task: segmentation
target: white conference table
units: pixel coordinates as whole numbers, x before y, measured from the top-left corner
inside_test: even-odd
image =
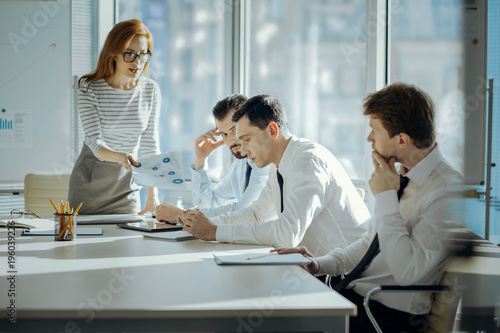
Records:
[[[484,331],[485,332],[497,332],[496,326],[498,325],[493,319],[498,316],[500,305],[500,247],[487,241],[468,231],[464,231],[472,246],[472,252],[470,257],[457,257],[452,260],[447,268],[452,283],[456,285],[461,291],[462,298],[461,321],[461,330],[468,332]]]
[[[12,269],[8,267],[7,248],[7,230],[0,227],[0,332],[199,332],[340,332],[348,330],[348,317],[357,313],[354,305],[297,266],[217,266],[213,259],[212,251],[229,251],[268,252],[270,247],[226,244],[196,240],[180,242],[144,239],[142,232],[123,229],[113,225],[98,225],[104,229],[104,236],[80,237],[74,241],[58,242],[47,236],[20,236],[21,230],[16,230],[15,285],[16,325],[9,324],[10,284],[8,278]],[[82,228],[96,226],[78,226]]]

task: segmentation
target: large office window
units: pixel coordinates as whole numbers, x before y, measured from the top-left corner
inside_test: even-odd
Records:
[[[415,85],[429,94],[434,103],[436,114],[436,140],[442,152],[451,165],[463,174],[464,170],[464,81],[465,64],[464,59],[464,46],[462,36],[463,27],[462,20],[463,11],[460,0],[423,0],[418,2],[412,1],[400,1],[392,3],[391,13],[389,65],[389,81],[410,83]],[[467,210],[461,197],[450,201],[451,206],[449,211],[455,220],[464,223],[476,222],[484,219],[475,219],[471,215],[477,216],[477,210],[471,209],[471,205],[478,205],[476,201],[469,200]],[[472,225],[468,225],[473,231],[478,232]]]
[[[149,70],[150,77],[160,84],[162,95],[162,104],[160,122],[161,152],[179,151],[186,166],[185,177],[190,178],[190,166],[193,161],[193,147],[195,138],[215,126],[211,111],[217,101],[231,93],[224,85],[224,77],[231,66],[226,49],[230,53],[230,41],[225,41],[224,33],[226,12],[231,10],[230,6],[221,6],[221,2],[216,0],[195,1],[191,0],[119,0],[118,5],[118,21],[134,18],[143,21],[150,30],[154,38],[154,47]],[[208,161],[212,176],[216,178],[222,171],[223,164],[220,163],[224,149],[218,149]],[[172,202],[173,198],[169,198],[166,192],[159,199]]]
[[[75,110],[77,110],[76,99],[77,94],[76,85],[76,81],[84,75],[90,73],[95,69],[98,57],[97,36],[98,35],[96,17],[97,10],[95,2],[87,0],[72,0],[72,71],[74,87],[73,94],[73,107],[71,120],[73,125],[73,141],[74,160],[76,160],[83,146],[84,134],[80,119]]]
[[[491,174],[492,182],[490,215],[489,234],[490,241],[496,244],[500,244],[500,32],[500,1],[488,1],[488,21],[487,74],[488,79],[494,79],[493,92],[493,102],[491,106],[492,114],[492,163]]]
[[[462,14],[461,0],[424,0],[420,1],[394,1],[391,16],[392,23],[390,29],[391,34],[390,65],[390,83],[399,81],[414,84],[428,93],[433,100],[436,108],[436,139],[445,156],[452,165],[460,171],[463,171],[464,122],[463,109],[463,96],[462,75],[464,71],[461,18]]]
[[[464,122],[473,120],[474,114],[463,112],[472,105],[467,105],[469,96],[464,93],[464,74],[471,66],[463,61],[465,48],[475,48],[484,36],[482,31],[487,30],[487,75],[481,72],[470,77],[482,79],[473,92],[477,94],[480,87],[487,84],[488,79],[498,79],[499,75],[499,21],[500,7],[497,1],[488,1],[488,26],[483,28],[482,16],[478,13],[484,10],[466,10],[464,14],[461,0],[426,0],[417,2],[397,2],[397,7],[391,15],[391,62],[390,73],[391,81],[404,81],[413,83],[421,87],[430,94],[436,106],[437,140],[446,158],[460,171],[464,172]],[[500,243],[500,207],[498,197],[500,186],[498,167],[491,167],[491,206],[489,212],[489,229],[486,233],[485,195],[481,195],[479,199],[469,198],[454,207],[468,228],[480,236],[487,237],[494,243]],[[499,154],[498,135],[499,122],[498,91],[498,82],[495,82],[493,107],[492,154],[492,164],[498,165]],[[489,95],[485,91],[481,90],[481,100]],[[477,135],[483,137],[486,133],[477,130]],[[476,161],[481,166],[485,166],[485,161]],[[476,2],[476,5],[484,6],[484,2]],[[482,184],[477,184],[480,190],[484,191]],[[486,112],[483,108],[476,112]]]
[[[249,95],[270,94],[280,99],[286,110],[290,129],[293,134],[321,143],[336,155],[352,179],[363,179],[363,157],[365,146],[365,121],[362,110],[362,101],[365,95],[365,77],[366,49],[354,41],[367,37],[364,33],[366,25],[366,1],[361,1],[260,0],[251,2],[250,25]]]
[[[272,94],[282,101],[287,111],[290,128],[295,135],[319,142],[334,152],[354,180],[363,178],[363,158],[365,135],[365,122],[362,113],[362,100],[365,94],[365,50],[361,47],[355,52],[346,52],[341,44],[354,44],[355,38],[363,38],[366,24],[366,2],[362,0],[345,2],[297,0],[260,0],[251,2],[250,19],[250,40],[243,41],[250,50],[248,95]],[[223,37],[224,19],[233,8],[228,1],[199,1],[179,0],[173,1],[119,0],[119,21],[131,18],[142,19],[151,30],[155,38],[154,56],[151,61],[151,77],[160,83],[164,99],[161,118],[162,151],[180,150],[188,161],[192,161],[192,143],[195,137],[213,126],[210,110],[217,100],[230,93],[223,88],[228,85],[224,80],[230,54],[223,54],[224,50],[231,51]],[[216,157],[212,163],[218,173],[222,166],[215,164]]]
[[[251,96],[259,94],[272,94],[281,100],[287,112],[290,130],[295,135],[319,142],[335,154],[353,180],[366,181],[364,154],[366,149],[367,121],[363,114],[362,106],[367,87],[372,86],[367,80],[367,24],[374,23],[378,26],[385,17],[379,13],[368,13],[367,0],[340,1],[326,0],[262,0],[239,2],[239,6],[233,7],[233,1],[208,0],[119,0],[117,21],[135,18],[142,20],[152,31],[155,41],[150,67],[150,76],[160,84],[163,99],[160,126],[162,151],[179,150],[187,166],[193,162],[192,145],[196,137],[214,126],[211,110],[214,104],[237,88],[233,83],[242,79],[244,92]],[[388,82],[401,81],[415,84],[430,94],[436,104],[437,140],[446,157],[458,170],[462,171],[463,147],[463,73],[462,16],[460,0],[424,0],[418,1],[390,1],[391,10],[389,23]],[[240,54],[245,70],[234,74],[232,60],[233,48],[231,36],[243,45],[246,53]],[[220,150],[208,162],[214,178],[223,171],[222,157],[229,157]],[[243,26],[233,26],[232,13],[241,9],[243,20],[235,23],[244,25],[244,38],[239,33]],[[384,35],[373,36],[378,44],[386,42]],[[374,20],[366,19],[369,14],[374,16]]]

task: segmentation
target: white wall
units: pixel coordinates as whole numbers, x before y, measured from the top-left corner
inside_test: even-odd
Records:
[[[0,1],[0,119],[12,122],[13,128],[0,128],[0,182],[20,182],[28,172],[44,172],[51,173],[70,172],[73,164],[72,160],[71,127],[70,118],[72,97],[71,60],[71,4],[70,0],[46,1],[20,1]]]

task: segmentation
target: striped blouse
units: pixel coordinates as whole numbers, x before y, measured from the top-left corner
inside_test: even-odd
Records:
[[[79,90],[78,103],[80,117],[85,135],[84,141],[96,156],[99,148],[104,147],[117,152],[126,152],[137,158],[140,147],[142,157],[160,153],[158,127],[161,103],[161,96],[159,86],[155,81],[145,77],[141,77],[136,87],[128,91],[114,89],[103,79],[98,80],[90,85],[87,93],[87,85],[85,82]]]

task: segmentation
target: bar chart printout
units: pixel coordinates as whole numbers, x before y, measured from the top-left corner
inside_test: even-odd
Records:
[[[0,149],[11,149],[15,150],[21,148],[30,148],[33,144],[33,125],[31,113],[27,110],[16,110],[14,111],[10,111],[9,114],[0,113]]]
[[[0,118],[0,130],[6,130],[13,129],[12,119],[4,119]]]

